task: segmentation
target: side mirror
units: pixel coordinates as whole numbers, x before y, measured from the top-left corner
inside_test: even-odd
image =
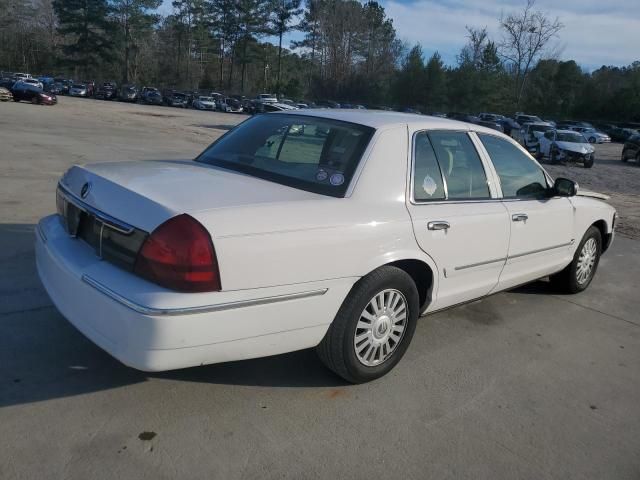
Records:
[[[578,189],[578,184],[570,179],[562,178],[557,178],[554,183],[553,191],[556,196],[567,197],[571,197],[577,195]]]

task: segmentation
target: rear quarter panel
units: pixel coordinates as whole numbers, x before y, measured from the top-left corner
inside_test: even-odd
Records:
[[[300,283],[329,279],[362,276],[382,265],[402,259],[417,258],[435,265],[417,247],[410,218],[405,205],[405,191],[408,136],[406,126],[376,132],[371,144],[363,158],[364,164],[354,184],[352,194],[345,198],[327,198],[311,201],[246,206],[199,212],[194,216],[210,230],[219,262],[223,291]]]

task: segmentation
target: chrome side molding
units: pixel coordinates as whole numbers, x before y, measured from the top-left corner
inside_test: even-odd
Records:
[[[328,290],[327,288],[259,298],[208,305],[178,308],[161,309],[142,305],[123,296],[84,273],[82,280],[103,294],[111,298],[124,306],[141,314],[153,316],[171,316],[213,312],[281,302],[324,295]]]

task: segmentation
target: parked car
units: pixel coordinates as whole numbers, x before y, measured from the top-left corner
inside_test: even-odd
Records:
[[[58,182],[56,214],[41,219],[36,228],[36,266],[43,285],[62,314],[95,343],[128,366],[147,371],[160,371],[265,356],[314,347],[327,366],[350,382],[365,382],[385,375],[400,361],[410,344],[419,316],[549,276],[555,287],[571,294],[585,290],[596,274],[601,253],[607,251],[613,241],[616,212],[610,205],[581,191],[572,180],[559,178],[554,181],[523,148],[503,134],[480,126],[403,114],[308,110],[303,113],[256,115],[222,136],[193,161],[154,161],[105,163],[71,167]]]
[[[115,100],[118,96],[118,88],[116,82],[105,82],[99,87],[94,95],[96,99],[111,100]]]
[[[606,134],[595,129],[596,128],[590,127],[575,126],[569,129],[580,133],[592,144],[596,143],[600,144],[603,143],[607,143],[611,142],[611,138]]]
[[[193,100],[192,107],[199,110],[209,110],[216,111],[216,103],[214,98],[210,96],[200,96]]]
[[[69,95],[73,97],[86,97],[90,96],[88,93],[88,88],[86,84],[77,83],[72,85],[69,90]]]
[[[167,93],[164,99],[164,103],[168,106],[173,107],[183,108],[187,108],[189,104],[189,97],[186,93],[175,92]]]
[[[328,100],[320,100],[316,102],[315,101],[317,109],[318,108],[339,109],[341,108],[341,104],[334,101]]]
[[[593,128],[595,127],[590,123],[581,121],[566,120],[562,120],[564,121],[557,122],[557,124],[558,128],[562,127],[564,129],[573,129],[574,127]]]
[[[504,133],[509,136],[512,136],[513,131],[515,130],[519,130],[521,129],[521,125],[514,120],[510,118],[506,117],[503,117],[499,122],[503,128]]]
[[[228,113],[243,113],[243,108],[242,103],[238,100],[234,98],[228,97],[224,98],[224,97],[219,100],[217,104],[218,110]]]
[[[477,124],[480,120],[480,118],[476,116],[468,114],[455,112],[451,112],[447,114],[447,118],[464,122]]]
[[[298,108],[287,104],[266,102],[268,103],[262,103],[262,112],[268,113],[271,112],[278,112],[298,110]]]
[[[0,101],[4,102],[13,100],[13,96],[10,90],[4,87],[0,87]]]
[[[582,163],[585,168],[592,168],[595,158],[595,149],[581,133],[571,130],[557,130],[553,129],[545,132],[539,141],[539,154],[540,158],[548,158],[550,163],[554,164],[562,162],[575,162]]]
[[[640,165],[640,133],[630,136],[626,141],[623,148],[621,159],[624,162],[635,159],[639,167]]]
[[[52,93],[56,95],[63,95],[65,91],[65,85],[59,82],[55,82],[47,85],[44,90],[50,93]]]
[[[496,130],[502,133],[504,130],[501,123],[502,122],[485,120],[478,119],[477,124],[480,125]]]
[[[63,95],[68,95],[70,89],[74,82],[71,80],[60,77],[56,77],[55,79],[54,77],[54,84],[59,85],[61,85],[61,90],[60,94]]]
[[[256,99],[264,103],[277,103],[278,101],[277,96],[274,94],[263,93],[258,95]]]
[[[120,101],[134,103],[138,101],[139,97],[139,88],[135,85],[125,85],[120,89],[118,97]]]
[[[638,130],[627,128],[615,127],[610,130],[609,134],[611,139],[618,142],[626,142],[628,138],[634,135],[639,133]]]
[[[521,113],[516,113],[515,117],[515,121],[521,125],[525,124],[526,123],[545,123],[537,116],[532,115],[528,115]]]
[[[163,97],[161,93],[156,89],[157,90],[153,90],[147,91],[147,92],[143,98],[143,102],[146,104],[153,105],[163,105]]]
[[[14,102],[24,101],[28,101],[34,104],[49,105],[53,105],[57,103],[57,98],[55,94],[45,92],[33,84],[21,81],[17,81],[11,90]]]
[[[537,122],[539,123],[529,123],[522,125],[521,129],[517,130],[512,130],[512,137],[528,150],[531,151],[537,151],[539,146],[540,139],[546,131],[554,129],[549,123]]]
[[[143,102],[147,101],[146,100],[146,96],[151,93],[155,92],[160,93],[160,92],[157,88],[153,87],[147,87],[145,86],[140,90],[139,95],[139,100]]]
[[[40,80],[32,78],[19,78],[19,81],[24,84],[29,84],[35,86],[41,90],[45,89],[43,84]]]

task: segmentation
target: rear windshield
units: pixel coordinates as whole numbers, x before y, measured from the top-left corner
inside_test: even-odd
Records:
[[[362,155],[374,132],[372,128],[356,124],[328,119],[287,114],[260,114],[247,120],[214,143],[198,157],[196,161],[218,166],[311,192],[343,198]]]

